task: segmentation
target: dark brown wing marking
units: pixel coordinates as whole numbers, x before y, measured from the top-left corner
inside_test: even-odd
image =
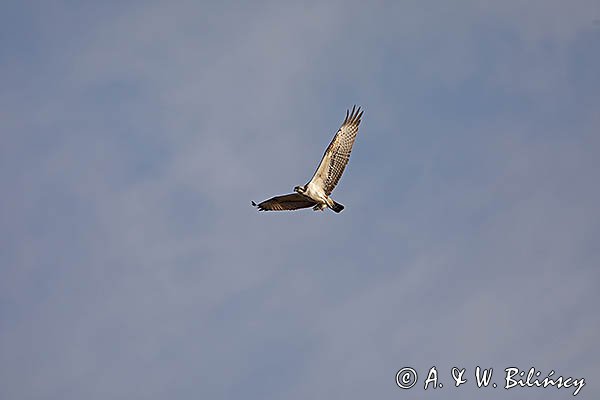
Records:
[[[294,210],[306,208],[316,205],[316,203],[308,198],[297,193],[292,194],[277,196],[272,198],[264,201],[258,204],[252,201],[252,205],[256,207],[261,211],[277,211]]]

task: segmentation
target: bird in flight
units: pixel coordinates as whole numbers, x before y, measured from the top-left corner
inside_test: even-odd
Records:
[[[347,110],[346,117],[325,152],[311,180],[303,186],[297,186],[293,189],[295,193],[273,197],[258,204],[252,201],[252,205],[262,211],[275,211],[294,210],[311,207],[316,211],[322,211],[327,207],[339,214],[345,207],[333,200],[330,196],[339,181],[348,162],[356,138],[363,113],[359,107],[353,106],[352,111]]]

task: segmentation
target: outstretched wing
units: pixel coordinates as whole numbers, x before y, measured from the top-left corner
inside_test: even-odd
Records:
[[[351,112],[347,110],[346,117],[333,139],[327,148],[317,169],[310,182],[322,187],[327,195],[330,195],[339,181],[347,164],[348,164],[353,145],[355,141],[363,112],[361,112],[359,107],[354,106]]]
[[[277,196],[272,198],[264,201],[258,204],[252,201],[252,205],[256,207],[261,211],[272,211],[295,210],[314,206],[317,203],[297,193],[292,194]]]

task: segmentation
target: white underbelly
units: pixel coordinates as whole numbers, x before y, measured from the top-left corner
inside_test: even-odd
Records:
[[[309,184],[305,193],[305,195],[306,195],[312,199],[321,203],[325,203],[327,197],[323,189],[313,184]]]

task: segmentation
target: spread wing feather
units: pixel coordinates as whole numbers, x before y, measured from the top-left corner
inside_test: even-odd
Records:
[[[327,148],[317,169],[310,182],[322,186],[327,196],[330,195],[339,181],[349,160],[352,148],[356,138],[363,113],[359,107],[354,106],[352,111],[347,110],[346,117],[333,139]]]
[[[297,193],[292,194],[277,196],[272,198],[264,201],[258,204],[252,201],[252,205],[256,207],[261,211],[274,211],[295,210],[314,206],[317,203]]]

